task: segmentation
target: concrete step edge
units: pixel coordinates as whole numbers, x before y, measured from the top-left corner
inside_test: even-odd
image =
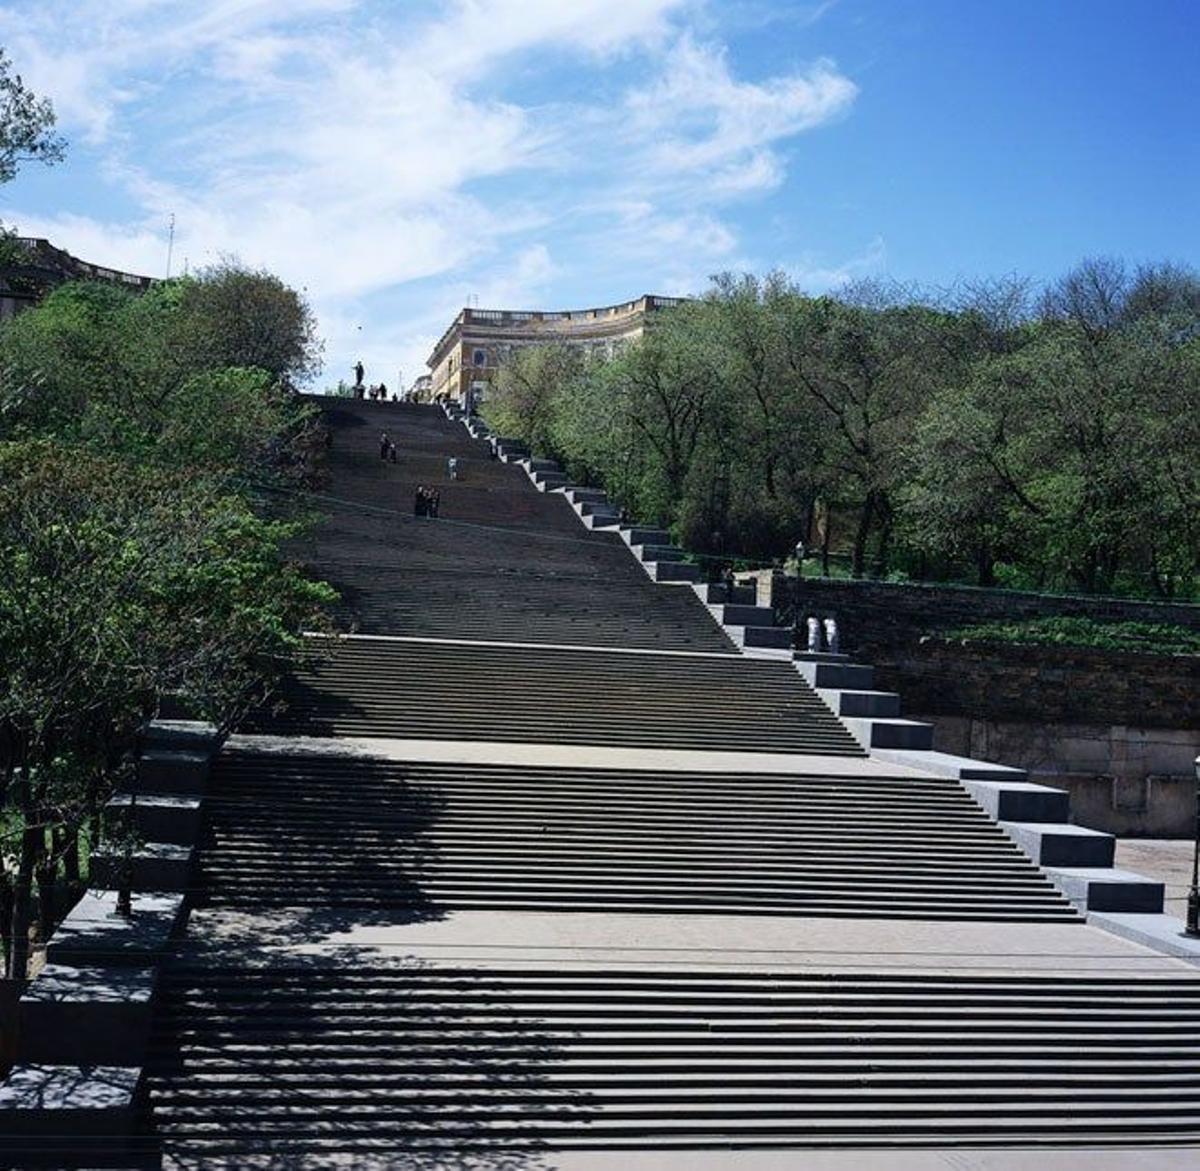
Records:
[[[1043,866],[1042,870],[1069,899],[1083,910],[1104,912],[1108,911],[1162,914],[1165,889],[1164,884],[1129,871],[1113,868]]]

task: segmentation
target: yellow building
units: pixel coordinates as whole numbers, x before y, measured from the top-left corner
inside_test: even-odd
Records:
[[[463,308],[437,343],[427,363],[431,371],[428,399],[446,398],[461,403],[477,403],[485,396],[498,367],[517,348],[530,345],[567,344],[611,354],[618,347],[642,336],[649,316],[658,309],[679,303],[679,298],[644,295],[632,301],[598,308],[553,312],[500,310]]]

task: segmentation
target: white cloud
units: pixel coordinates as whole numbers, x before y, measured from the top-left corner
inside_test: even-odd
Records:
[[[755,83],[736,80],[730,73],[725,50],[697,43],[685,35],[674,45],[661,76],[651,85],[630,94],[627,101],[634,132],[655,142],[650,158],[655,170],[671,176],[698,174],[724,192],[743,191],[777,185],[783,169],[770,150],[772,144],[823,124],[847,112],[857,93],[857,87],[827,60],[819,60],[805,72]]]
[[[147,224],[120,225],[99,221],[90,217],[68,214],[45,216],[37,213],[5,210],[0,217],[5,222],[16,226],[22,236],[42,237],[93,263],[140,275],[161,276],[165,274],[168,245],[166,222],[162,223],[160,231]],[[177,251],[175,272],[181,268],[181,256]]]
[[[822,264],[811,257],[802,257],[799,261],[787,266],[786,271],[793,281],[802,289],[811,293],[822,293],[861,279],[881,275],[887,268],[887,250],[885,240],[876,236],[862,252],[834,265]]]
[[[469,278],[465,283],[469,287],[467,295],[475,298],[481,307],[494,306],[520,308],[535,308],[558,270],[545,243],[536,243],[520,251],[512,261],[473,286]]]
[[[662,42],[669,35],[669,15],[685,6],[684,0],[546,0],[459,0],[449,17],[430,28],[415,54],[437,74],[463,78],[516,52],[536,47],[541,51],[561,47],[603,57]]]
[[[82,129],[87,141],[101,142],[109,138],[120,110],[162,86],[183,63],[192,62],[200,55],[234,46],[266,29],[352,9],[358,0],[211,0],[201,5],[183,7],[168,0],[48,0],[35,6],[22,4],[0,6],[0,42],[7,47],[31,85],[39,92],[51,94],[63,125]]]
[[[723,205],[778,186],[787,174],[781,143],[846,112],[856,88],[826,60],[798,73],[752,81],[737,79],[721,46],[698,41],[684,28],[703,0],[458,0],[420,20],[409,6],[374,0],[215,0],[187,6],[167,0],[47,0],[35,7],[0,1],[0,37],[33,88],[53,98],[64,130],[102,158],[100,175],[139,209],[132,216],[66,215],[21,206],[0,209],[0,216],[90,259],[135,271],[163,271],[166,217],[177,215],[176,272],[232,253],[310,291],[327,335],[332,378],[354,349],[370,364],[415,371],[449,318],[474,292],[483,304],[544,305],[577,256],[588,256],[588,273],[617,273],[628,295],[651,288],[680,290],[699,273],[734,264],[740,243]],[[522,73],[565,64],[603,79],[630,61],[649,80],[622,100],[555,106],[523,97]],[[419,307],[405,286],[434,281]]]

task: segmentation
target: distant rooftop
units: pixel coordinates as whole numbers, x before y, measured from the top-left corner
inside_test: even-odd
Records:
[[[40,270],[51,284],[74,279],[100,281],[115,284],[143,292],[157,282],[154,278],[130,273],[85,261],[52,244],[46,238],[28,237],[17,237],[17,243],[23,246],[29,258],[20,266],[24,269]]]
[[[434,347],[429,363],[432,367],[455,333],[471,326],[486,330],[514,329],[551,335],[560,330],[567,333],[615,324],[626,318],[634,318],[643,313],[680,304],[685,298],[646,294],[632,300],[607,306],[556,311],[462,308]]]

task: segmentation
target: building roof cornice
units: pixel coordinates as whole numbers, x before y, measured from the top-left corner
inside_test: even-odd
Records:
[[[486,339],[494,332],[518,332],[534,340],[541,335],[552,341],[556,333],[587,335],[593,333],[603,336],[607,331],[606,327],[633,320],[647,312],[675,305],[687,299],[650,294],[645,294],[633,300],[605,306],[560,311],[483,309],[468,307],[461,309],[435,346],[426,365],[435,370],[450,346],[467,335],[469,328],[474,327],[481,339]]]

